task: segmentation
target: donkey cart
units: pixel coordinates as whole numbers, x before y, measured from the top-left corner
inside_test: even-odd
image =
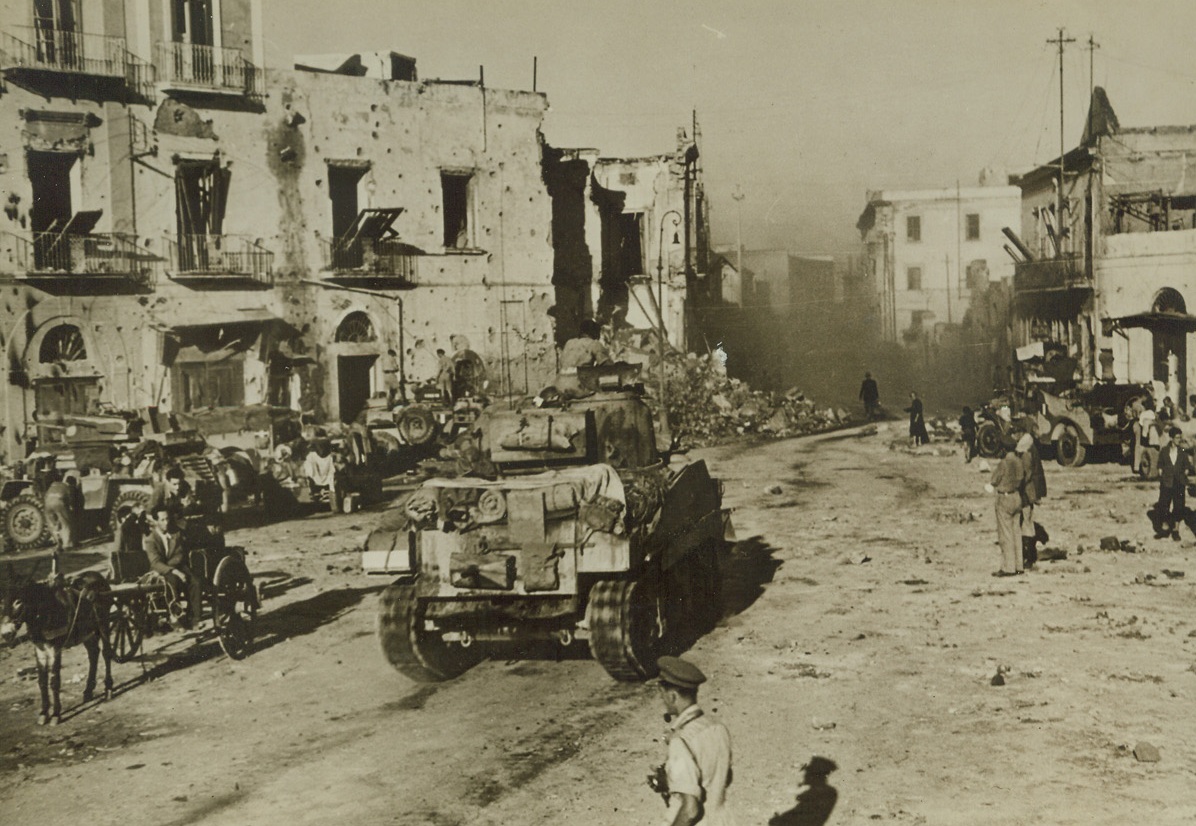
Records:
[[[195,629],[214,631],[222,649],[231,658],[241,660],[251,651],[254,635],[254,622],[260,602],[241,547],[225,546],[221,542],[214,547],[203,547],[192,550],[188,556],[188,568],[200,581],[201,603],[197,609],[191,605],[188,587],[172,589],[163,576],[151,570],[144,552],[139,549],[112,553],[109,622],[109,638],[113,659],[120,663],[130,661],[139,651],[145,638],[178,624],[180,620],[190,616],[198,617]]]

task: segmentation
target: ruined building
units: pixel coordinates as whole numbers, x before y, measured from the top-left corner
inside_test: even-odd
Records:
[[[1081,381],[1158,382],[1160,389],[1186,408],[1187,396],[1196,390],[1196,366],[1187,359],[1188,337],[1196,328],[1196,317],[1188,312],[1187,302],[1196,296],[1196,126],[1122,128],[1102,88],[1096,88],[1080,146],[1017,179],[1023,195],[1015,284],[1016,344],[1037,344],[1075,359]]]
[[[872,282],[882,341],[916,344],[934,335],[943,324],[960,324],[971,302],[972,293],[1013,275],[1013,263],[1003,249],[1006,241],[1001,228],[1016,225],[1020,214],[1020,190],[987,173],[978,187],[902,191],[890,190],[868,192],[868,202],[857,223],[864,244],[863,261],[866,278]]]
[[[680,130],[675,153],[633,158],[605,158],[595,149],[546,149],[544,175],[552,198],[557,339],[561,343],[576,334],[578,320],[589,315],[617,329],[637,331],[653,338],[662,326],[669,345],[684,351],[701,323],[696,311],[722,290],[707,276],[709,240],[696,140]]]
[[[540,127],[547,104],[542,93],[490,89],[481,82],[418,80],[413,59],[392,53],[303,58],[295,70],[263,71],[260,0],[146,0],[141,3],[79,3],[66,0],[0,0],[0,304],[4,453],[9,458],[60,415],[104,408],[155,409],[202,423],[210,412],[274,404],[308,412],[319,421],[352,421],[370,396],[435,377],[437,349],[473,348],[488,363],[495,392],[535,389],[556,371],[552,316],[564,268],[553,259],[554,204],[545,181]]]

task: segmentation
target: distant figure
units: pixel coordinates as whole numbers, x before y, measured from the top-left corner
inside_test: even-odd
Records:
[[[1193,469],[1191,460],[1183,434],[1178,428],[1172,427],[1170,431],[1170,443],[1161,449],[1158,461],[1160,488],[1159,497],[1155,510],[1156,527],[1155,538],[1162,538],[1168,535],[1175,541],[1179,541],[1180,537],[1178,527],[1186,513],[1186,490],[1189,476]]]
[[[866,418],[870,421],[874,420],[877,416],[879,412],[879,391],[877,382],[872,377],[870,372],[867,372],[861,385],[859,393],[859,398],[863,403]]]
[[[977,426],[973,412],[970,407],[964,405],[959,421],[961,429],[961,435],[965,445],[965,463],[970,463],[976,454],[976,448]]]
[[[43,499],[44,511],[51,530],[61,548],[68,551],[74,547],[76,536],[77,488],[72,488],[68,480],[64,480],[60,471],[52,471]]]
[[[916,446],[929,443],[930,439],[924,422],[923,405],[916,392],[910,391],[910,406],[904,409],[909,413],[909,434]]]
[[[561,370],[571,370],[575,372],[577,367],[608,363],[610,359],[609,351],[601,340],[601,326],[596,320],[587,318],[580,322],[578,336],[566,342],[561,354],[560,363]]]
[[[1172,422],[1178,420],[1178,414],[1176,406],[1170,396],[1165,396],[1157,412],[1158,418],[1167,422]]]
[[[454,363],[452,358],[448,356],[443,348],[438,348],[436,352],[438,363],[437,386],[443,400],[447,402],[453,402]]]

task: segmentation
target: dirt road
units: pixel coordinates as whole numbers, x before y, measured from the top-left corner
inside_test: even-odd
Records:
[[[1022,578],[993,579],[998,557],[986,475],[945,444],[911,452],[889,449],[897,428],[874,435],[840,435],[702,452],[724,482],[740,539],[727,564],[728,614],[688,655],[711,675],[701,700],[730,726],[736,749],[732,798],[741,824],[896,823],[1042,824],[1191,823],[1196,816],[1196,745],[1192,537],[1179,544],[1153,539],[1144,512],[1155,492],[1117,466],[1048,467],[1049,497],[1040,513],[1065,561],[1045,562]],[[649,687],[614,683],[586,657],[558,659],[551,650],[521,659],[492,658],[453,683],[419,687],[385,666],[372,634],[379,583],[359,574],[357,551],[373,516],[321,516],[234,533],[229,539],[250,548],[250,568],[268,585],[258,650],[240,663],[226,659],[211,639],[175,634],[153,638],[143,662],[116,666],[117,698],[78,707],[85,656],[68,651],[64,673],[65,720],[56,728],[37,728],[30,646],[0,651],[0,797],[6,822],[116,824],[436,824],[658,823],[664,807],[642,781],[663,750],[658,696]],[[802,768],[815,754],[835,763],[823,786],[802,787]],[[1137,552],[1100,551],[1099,539],[1111,535],[1137,543]],[[1158,749],[1159,762],[1140,762],[1133,749],[1147,742]]]

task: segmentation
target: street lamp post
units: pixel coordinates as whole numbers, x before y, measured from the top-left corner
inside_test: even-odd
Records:
[[[659,383],[660,409],[659,413],[663,432],[668,432],[668,424],[665,398],[666,378],[665,352],[667,341],[667,333],[664,320],[663,273],[664,266],[663,247],[663,239],[667,217],[672,217],[672,224],[675,229],[681,225],[682,217],[677,210],[668,210],[661,216],[659,229],[657,271],[658,290],[657,295],[657,307],[659,327],[658,333],[659,343]],[[673,243],[678,243],[677,235],[675,230]]]

